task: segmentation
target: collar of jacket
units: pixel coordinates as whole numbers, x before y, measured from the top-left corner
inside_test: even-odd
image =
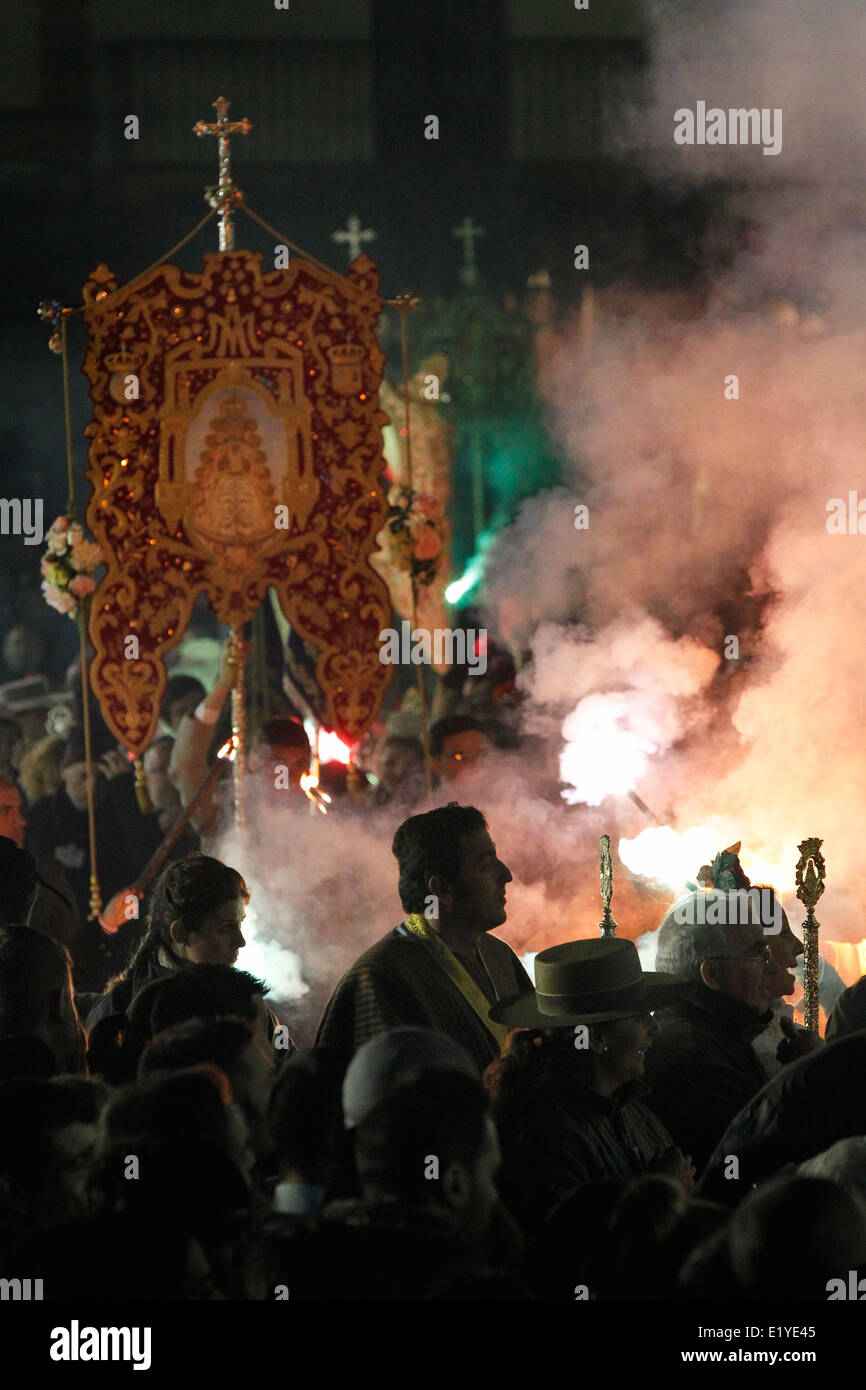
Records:
[[[774,1019],[771,1007],[764,1014],[757,1014],[753,1008],[719,991],[711,989],[699,980],[691,998],[682,1004],[673,1006],[672,1013],[689,1014],[697,1013],[714,1031],[723,1031],[746,1040],[750,1041],[764,1031]]]
[[[650,1093],[650,1087],[637,1078],[624,1084],[612,1097],[604,1096],[585,1084],[566,1066],[557,1065],[553,1072],[556,1088],[570,1109],[583,1112],[614,1116],[630,1101],[642,1099]]]

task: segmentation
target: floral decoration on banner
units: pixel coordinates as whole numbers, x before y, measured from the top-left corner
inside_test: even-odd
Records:
[[[405,486],[394,486],[389,493],[389,508],[387,524],[390,535],[391,560],[395,567],[411,574],[418,584],[427,587],[435,581],[440,568],[445,536],[445,526],[442,506],[436,497],[425,493],[417,493]]]
[[[61,515],[54,522],[46,535],[46,553],[41,560],[42,592],[49,606],[76,619],[82,602],[94,592],[96,585],[93,575],[100,564],[104,563],[101,546],[85,538],[83,526],[66,515]]]

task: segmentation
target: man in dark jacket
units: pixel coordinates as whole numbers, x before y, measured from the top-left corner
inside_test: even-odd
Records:
[[[109,943],[96,922],[90,921],[90,869],[87,801],[87,768],[82,735],[76,730],[69,736],[61,770],[62,786],[53,794],[37,802],[28,812],[26,846],[40,859],[55,859],[65,872],[83,928],[73,948],[76,990],[98,990],[128,953],[130,933],[121,933]],[[136,807],[133,779],[126,760],[116,747],[104,749],[95,766],[96,781],[95,810],[97,869],[103,903],[131,882],[149,857],[160,837],[154,818],[144,816]]]
[[[690,1153],[699,1174],[731,1120],[763,1086],[766,1076],[751,1043],[771,1022],[772,975],[768,942],[753,900],[740,894],[713,890],[684,897],[668,914],[660,929],[656,966],[693,982],[691,998],[655,1013],[660,1030],[647,1060],[646,1075],[653,1092],[647,1101],[684,1152]]]
[[[353,1052],[382,1030],[404,1026],[424,1027],[447,1034],[473,1057],[480,1073],[499,1055],[508,1030],[489,1019],[488,1008],[497,1000],[531,989],[531,981],[509,945],[489,933],[506,920],[505,891],[512,874],[499,858],[481,811],[454,803],[408,819],[397,829],[392,848],[399,865],[399,893],[407,916],[404,922],[365,952],[340,981],[325,1008],[315,1044]]]
[[[825,1036],[827,1042],[835,1041],[854,1032],[866,1029],[866,974],[852,985],[844,989],[839,995],[827,1024]]]
[[[308,1223],[301,1220],[268,1227],[266,1289],[284,1282],[292,1299],[391,1301],[450,1296],[446,1286],[454,1280],[472,1282],[484,1277],[494,1259],[492,1222],[498,1205],[495,1178],[501,1155],[484,1088],[471,1076],[437,1066],[400,1085],[361,1117],[355,1131],[355,1158],[361,1197],[330,1202]]]
[[[832,1043],[782,1068],[734,1119],[721,1138],[694,1193],[733,1206],[743,1197],[750,1185],[758,1183],[791,1163],[800,1163],[829,1148],[840,1139],[866,1134],[866,1032],[861,1031]]]

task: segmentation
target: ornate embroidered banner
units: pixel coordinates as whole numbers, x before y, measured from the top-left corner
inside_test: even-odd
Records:
[[[233,251],[206,255],[201,275],[164,264],[118,290],[109,268],[100,265],[84,286],[88,347],[84,368],[95,409],[88,427],[91,496],[86,521],[107,557],[108,570],[92,599],[90,633],[95,650],[92,681],[106,721],[124,746],[140,754],[154,735],[166,679],[164,656],[181,638],[197,594],[204,590],[216,615],[235,630],[249,619],[273,586],[287,620],[319,653],[316,670],[329,726],[353,744],[372,721],[393,672],[378,659],[378,633],[391,622],[387,586],[368,563],[387,513],[378,390],[385,361],[376,337],[378,274],[372,261],[361,254],[343,278],[300,258],[284,270],[263,272],[261,254]]]

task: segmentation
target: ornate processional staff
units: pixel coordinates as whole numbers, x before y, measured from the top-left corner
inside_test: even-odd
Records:
[[[233,205],[242,201],[243,194],[234,184],[231,177],[229,139],[232,134],[248,134],[253,125],[245,118],[240,121],[228,121],[226,116],[230,103],[220,96],[213,104],[219,119],[215,122],[198,121],[192,129],[197,136],[214,135],[218,137],[219,180],[217,185],[208,187],[205,192],[205,198],[212,208],[219,208],[219,251],[234,250],[234,229],[231,210]]]
[[[229,137],[234,134],[248,134],[253,127],[246,117],[240,121],[228,121],[227,114],[230,104],[222,95],[213,104],[218,118],[216,122],[197,122],[192,131],[199,137],[211,135],[218,137],[218,184],[205,189],[205,199],[212,208],[218,209],[219,252],[234,250],[234,227],[232,219],[232,207],[242,201],[243,195],[231,179]],[[235,824],[243,826],[246,820],[245,809],[246,734],[244,715],[244,663],[245,647],[238,631],[232,630],[232,664],[235,670],[231,701],[233,733],[236,755],[233,766],[234,804]]]
[[[602,835],[600,839],[601,848],[600,871],[601,894],[603,905],[603,918],[599,925],[602,938],[615,938],[617,925],[611,914],[610,906],[613,892],[613,884],[612,863],[610,849],[610,836]]]
[[[825,862],[821,852],[822,839],[813,837],[805,840],[798,845],[800,854],[795,873],[797,896],[806,907],[807,913],[803,926],[804,952],[803,964],[805,1025],[808,1030],[817,1033],[819,1020],[819,962],[818,935],[819,923],[814,913],[814,907],[824,890]]]

